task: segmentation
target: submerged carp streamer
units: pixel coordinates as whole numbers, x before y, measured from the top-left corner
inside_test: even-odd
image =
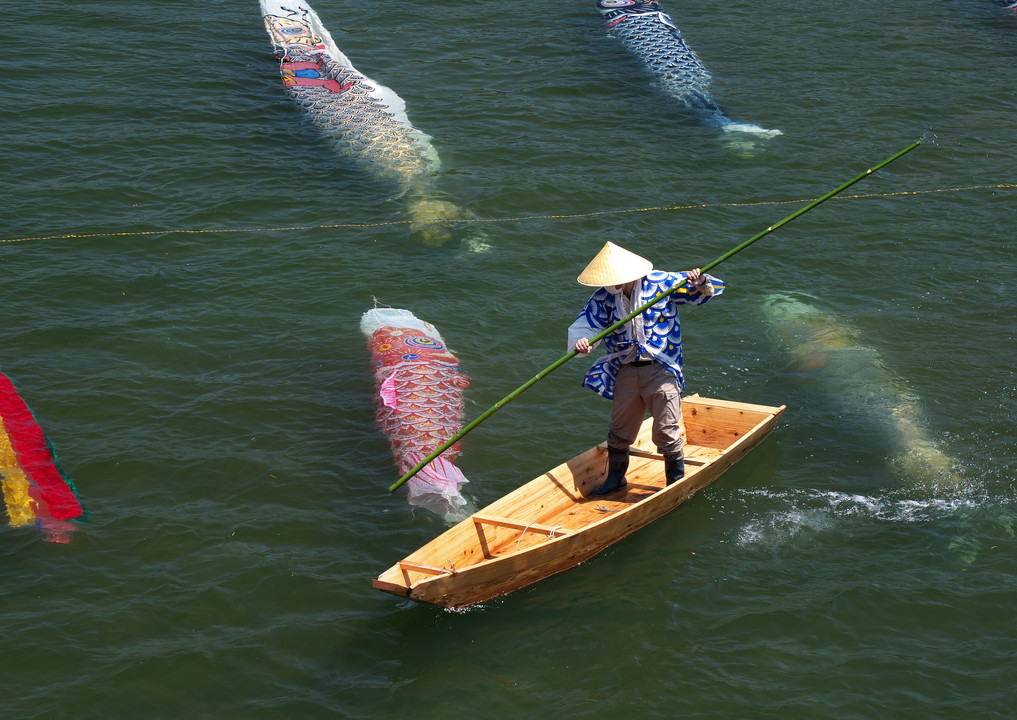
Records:
[[[10,525],[14,527],[34,527],[40,530],[48,541],[66,543],[75,529],[74,521],[86,520],[87,516],[77,497],[76,489],[71,479],[60,469],[52,446],[44,435],[31,410],[21,398],[11,380],[0,371],[0,480]]]
[[[710,94],[711,75],[695,52],[689,47],[668,14],[661,9],[657,0],[596,0],[596,6],[605,20],[609,33],[619,39],[624,47],[641,61],[657,80],[663,91],[675,99],[692,114],[725,131],[751,133],[762,136],[781,135],[780,130],[768,130],[757,125],[739,122],[729,117],[721,106]]]
[[[313,9],[301,1],[261,0],[260,5],[266,28],[278,59],[284,88],[337,151],[377,178],[395,184],[401,195],[407,195],[412,230],[419,232],[426,246],[440,246],[452,238],[448,223],[469,218],[456,204],[434,198],[433,176],[441,163],[428,135],[414,127],[407,116],[403,99],[392,90],[360,73],[339,49]]]
[[[769,336],[774,345],[789,357],[789,368],[811,386],[841,401],[866,417],[880,437],[890,441],[895,449],[893,463],[913,487],[935,490],[955,488],[962,479],[957,462],[942,451],[930,436],[924,422],[919,400],[899,376],[885,367],[882,357],[876,349],[861,342],[859,331],[839,317],[821,309],[818,299],[805,293],[793,291],[765,297],[761,308],[769,329]]]
[[[377,308],[366,312],[361,320],[361,330],[368,337],[376,388],[377,418],[379,426],[389,439],[400,474],[404,474],[460,430],[464,415],[463,391],[469,384],[469,378],[458,371],[458,360],[447,348],[439,332],[430,324],[419,319],[408,310]],[[453,461],[461,450],[457,442],[442,456],[429,463],[408,482],[408,502],[431,510],[449,521],[457,521],[469,514],[468,501],[461,495],[461,487],[468,481]]]

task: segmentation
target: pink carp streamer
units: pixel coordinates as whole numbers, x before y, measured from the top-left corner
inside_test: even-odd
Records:
[[[464,414],[463,390],[469,385],[469,378],[458,371],[458,359],[447,349],[441,336],[433,326],[418,319],[408,310],[379,308],[368,311],[362,318],[361,329],[368,336],[376,387],[377,417],[379,426],[390,440],[393,454],[400,474],[404,474],[462,428]],[[413,477],[407,484],[409,504],[427,508],[452,521],[465,516],[468,503],[461,493],[461,488],[468,480],[453,462],[461,450],[457,442]]]
[[[76,526],[70,521],[86,519],[85,511],[78,500],[73,482],[59,468],[52,446],[45,437],[32,412],[22,399],[10,379],[0,371],[0,480],[10,525],[14,527],[32,526],[42,530],[47,541],[67,543]]]

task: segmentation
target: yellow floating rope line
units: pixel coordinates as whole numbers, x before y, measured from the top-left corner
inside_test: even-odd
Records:
[[[127,237],[161,235],[174,233],[195,234],[262,233],[329,229],[372,228],[399,225],[411,225],[414,221],[408,219],[365,223],[347,223],[250,228],[190,229],[171,229],[147,231],[130,231],[81,234],[70,234],[0,239],[0,244],[59,239],[82,239],[102,237]],[[688,205],[677,205],[605,210],[582,213],[520,216],[504,218],[477,218],[443,221],[439,224],[473,225],[471,224],[518,222],[537,220],[577,219],[619,214],[690,210],[713,208],[730,208],[798,204],[815,200],[796,200],[747,202],[739,203],[708,203]],[[1008,189],[1017,188],[1017,183],[1001,183],[997,184],[894,192],[847,195],[831,198],[838,200],[906,196],[985,189]]]

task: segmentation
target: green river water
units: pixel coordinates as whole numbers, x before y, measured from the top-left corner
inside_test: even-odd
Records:
[[[1017,700],[1017,452],[1016,301],[1017,16],[986,0],[664,4],[714,77],[713,92],[733,117],[783,131],[766,142],[740,143],[682,113],[604,31],[592,1],[533,4],[453,0],[442,4],[317,2],[316,11],[358,69],[396,90],[443,160],[436,183],[443,199],[469,209],[477,219],[441,248],[424,247],[393,192],[332,152],[284,94],[256,2],[195,2],[39,2],[8,7],[0,118],[2,323],[0,362],[38,418],[91,515],[68,544],[47,543],[34,531],[0,525],[0,704],[5,718],[719,718],[1012,718]],[[468,421],[565,353],[565,331],[588,296],[574,278],[607,239],[674,271],[702,265],[921,137],[924,145],[716,268],[729,289],[710,305],[682,312],[688,393],[788,407],[776,431],[743,461],[683,506],[579,567],[462,613],[416,604],[372,589],[371,579],[445,528],[441,519],[386,490],[399,475],[375,418],[369,353],[358,320],[375,302],[408,309],[438,327],[469,377]],[[587,363],[573,360],[463,439],[465,492],[479,507],[604,438],[610,404],[578,386]],[[794,292],[819,311],[821,337],[851,337],[860,353],[803,373],[765,300]],[[944,487],[908,471],[909,441],[947,457],[955,481]],[[902,439],[885,408],[908,404],[910,434]]]

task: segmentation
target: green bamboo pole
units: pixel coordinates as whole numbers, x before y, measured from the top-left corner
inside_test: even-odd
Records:
[[[488,418],[529,388],[579,354],[573,349],[533,377],[472,421],[412,468],[389,488],[389,492],[394,492],[429,463]],[[771,233],[914,149],[923,143],[917,140],[902,150],[810,203],[742,243],[701,268],[704,273],[745,249],[760,239]],[[671,289],[658,295],[620,320],[605,329],[589,340],[591,345],[603,339],[657,302],[678,290],[688,282],[684,279]]]

